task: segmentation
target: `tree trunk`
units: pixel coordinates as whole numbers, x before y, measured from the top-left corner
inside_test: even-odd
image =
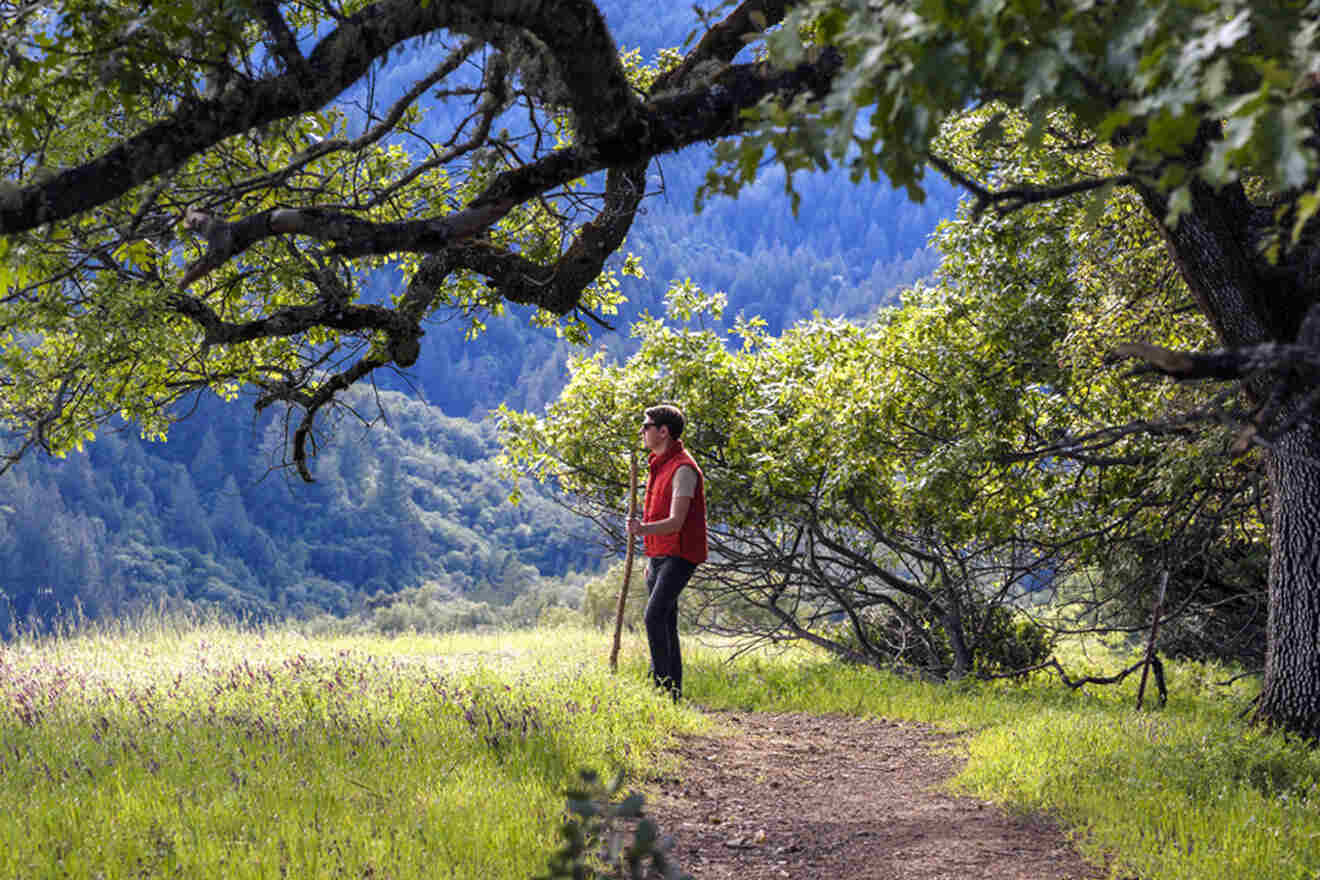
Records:
[[[962,679],[972,671],[974,664],[972,653],[968,647],[963,624],[963,616],[960,599],[952,588],[948,588],[949,598],[942,621],[953,655],[953,667],[949,674],[949,679],[955,681]]]
[[[1269,341],[1294,342],[1308,309],[1320,299],[1320,274],[1313,271],[1317,245],[1311,244],[1280,264],[1264,258],[1259,234],[1270,227],[1269,207],[1253,207],[1240,183],[1215,191],[1203,184],[1192,184],[1192,208],[1172,227],[1163,222],[1169,208],[1162,195],[1148,188],[1138,188],[1153,218],[1158,222],[1180,273],[1226,347],[1247,346]],[[1259,722],[1309,738],[1320,736],[1320,425],[1314,412],[1275,440],[1269,455],[1272,527],[1265,679],[1256,715]],[[1284,381],[1295,382],[1275,424],[1286,424],[1316,378],[1258,376],[1242,383],[1247,396],[1257,405],[1270,400]]]
[[[1269,583],[1269,609],[1265,679],[1256,718],[1263,723],[1313,739],[1320,738],[1320,425],[1309,419],[1279,439],[1270,459],[1269,472],[1272,495],[1272,550]]]

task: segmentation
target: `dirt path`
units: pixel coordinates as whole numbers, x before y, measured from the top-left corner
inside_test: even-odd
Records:
[[[939,787],[959,769],[958,755],[939,747],[952,741],[951,736],[922,725],[841,717],[718,712],[713,720],[730,735],[687,737],[677,746],[683,769],[651,783],[647,806],[664,832],[674,836],[677,862],[698,880],[899,880],[969,880],[988,877],[997,880],[1079,880],[1106,876],[1103,870],[1083,861],[1060,829],[1043,820],[1013,816],[986,802],[947,794]]]

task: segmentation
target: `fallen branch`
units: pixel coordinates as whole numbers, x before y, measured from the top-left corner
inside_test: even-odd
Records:
[[[1056,658],[1052,658],[1044,663],[1010,672],[990,674],[978,674],[978,679],[989,680],[1020,677],[1043,670],[1052,670],[1057,673],[1062,683],[1070,689],[1075,690],[1087,684],[1109,685],[1119,683],[1136,671],[1147,667],[1147,660],[1144,658],[1112,676],[1085,676],[1075,679],[1070,677]],[[1154,672],[1162,706],[1167,701],[1167,690],[1163,673],[1162,663],[1156,655],[1149,663]]]

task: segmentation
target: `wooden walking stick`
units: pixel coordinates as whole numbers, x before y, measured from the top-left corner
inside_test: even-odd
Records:
[[[627,542],[623,580],[617,601],[616,616],[612,647],[609,659],[611,671],[616,673],[626,601],[629,587],[633,562],[635,541],[633,535],[627,534],[626,538]],[[637,504],[637,488],[638,458],[636,449],[632,449],[630,463],[628,516],[630,521],[636,514]]]

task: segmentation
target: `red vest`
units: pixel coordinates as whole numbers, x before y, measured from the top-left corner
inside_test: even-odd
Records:
[[[698,476],[697,488],[683,525],[678,532],[662,535],[644,534],[645,553],[648,557],[665,556],[679,556],[698,565],[707,559],[706,508],[704,494],[704,476],[694,460],[683,448],[681,441],[674,441],[669,451],[662,456],[651,455],[643,512],[643,522],[651,522],[668,518],[673,494],[673,477],[681,466],[693,467]]]

